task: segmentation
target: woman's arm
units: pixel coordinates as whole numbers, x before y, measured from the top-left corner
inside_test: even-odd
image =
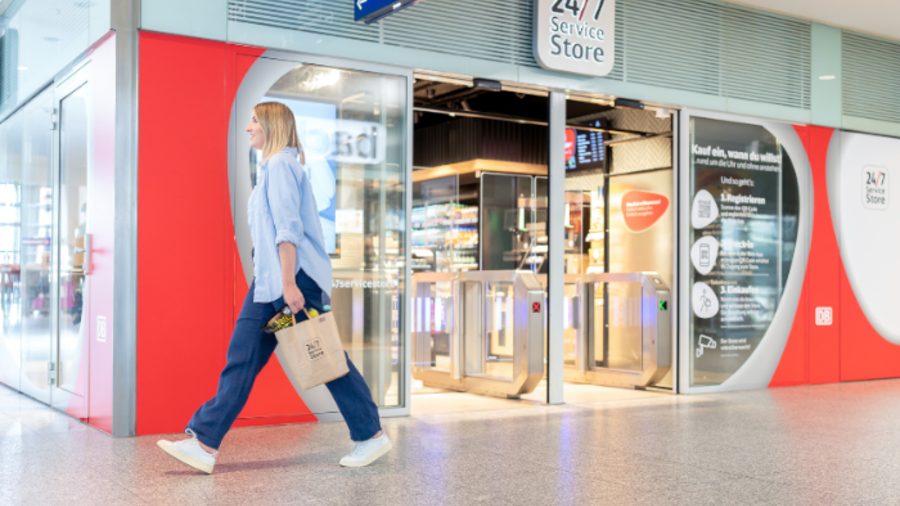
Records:
[[[283,294],[284,300],[294,314],[300,313],[305,304],[305,299],[302,293],[297,286],[294,272],[296,259],[296,246],[289,242],[283,242],[278,244],[278,248],[281,264],[282,272]]]
[[[297,250],[303,242],[303,226],[300,214],[301,202],[300,182],[296,178],[289,162],[281,155],[277,155],[270,160],[267,177],[267,196],[276,232],[275,242],[278,246],[282,273],[283,295],[285,302],[295,314],[300,312],[304,306],[305,299],[295,283]]]

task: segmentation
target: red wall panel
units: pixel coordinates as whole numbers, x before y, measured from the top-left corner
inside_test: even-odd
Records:
[[[834,129],[813,126],[796,128],[806,144],[811,167],[814,196],[814,214],[811,250],[804,285],[804,292],[788,345],[770,386],[802,384],[798,372],[800,365],[796,352],[802,339],[798,321],[805,325],[808,345],[808,383],[815,384],[900,377],[900,347],[884,339],[869,322],[858,302],[846,273],[837,240],[827,185],[827,157],[831,143],[840,141],[834,135]],[[816,308],[831,308],[832,321],[830,325],[816,323]]]
[[[140,35],[138,229],[138,337],[137,434],[181,431],[196,408],[215,393],[218,375],[225,363],[225,340],[231,329],[232,308],[221,301],[232,290],[231,259],[222,242],[229,229],[230,216],[222,212],[228,202],[225,114],[224,66],[226,55],[224,44],[145,33]]]
[[[797,313],[794,318],[790,334],[778,366],[768,387],[796,386],[809,383],[808,348],[808,327],[807,320],[802,316],[808,305],[808,287],[804,284],[798,306]]]
[[[227,166],[228,132],[231,110],[238,85],[264,49],[143,32],[140,37],[139,220],[139,270],[137,432],[143,434],[181,431],[199,406],[214,395],[225,360],[231,333],[248,288],[234,240]],[[262,425],[316,420],[294,390],[274,357],[256,380],[251,397],[235,426]]]
[[[840,382],[840,341],[841,337],[839,317],[840,299],[840,255],[832,217],[827,185],[826,162],[829,145],[833,135],[834,129],[810,126],[810,143],[808,149],[811,166],[814,192],[814,222],[808,273],[809,293],[809,307],[805,316],[809,323],[809,343],[810,383],[815,384]],[[826,308],[831,310],[833,323],[829,325],[819,325],[816,321],[816,308]]]
[[[808,322],[805,317],[809,303],[809,278],[811,270],[808,262],[806,268],[801,294],[788,339],[777,368],[770,382],[768,387],[795,386],[809,383],[809,331]],[[803,144],[808,156],[809,146],[809,128],[805,126],[794,126],[795,130]],[[805,203],[801,202],[801,214],[803,209]]]

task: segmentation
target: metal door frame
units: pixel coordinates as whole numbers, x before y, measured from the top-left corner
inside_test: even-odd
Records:
[[[564,218],[565,192],[564,142],[566,125],[566,104],[571,92],[554,90],[550,94],[549,136],[550,158],[548,165],[549,190],[548,221],[549,250],[547,317],[548,339],[547,368],[547,403],[561,405],[564,401],[564,345],[562,336],[564,327],[562,305],[566,280],[564,260],[563,234],[552,224],[561,223]],[[673,191],[671,203],[673,228],[672,280],[669,315],[672,349],[671,364],[673,393],[682,393],[680,366],[680,344],[681,326],[678,301],[682,294],[680,278],[680,269],[684,228],[682,222],[681,188],[683,171],[686,166],[680,153],[681,128],[685,128],[680,108],[669,106],[672,122],[672,167]],[[608,214],[610,208],[607,204],[605,224],[608,230]],[[609,192],[604,188],[604,198],[608,200]],[[609,249],[608,244],[605,252],[608,257]]]
[[[89,70],[90,60],[86,60],[54,86],[53,95],[53,112],[54,116],[51,173],[53,193],[50,281],[51,285],[50,318],[51,342],[51,360],[48,364],[48,374],[52,381],[50,388],[50,407],[67,413],[72,396],[82,397],[84,404],[84,416],[79,418],[87,419],[89,415],[89,385],[90,377],[85,378],[86,384],[83,397],[59,388],[60,373],[59,360],[60,318],[59,320],[60,300],[59,284],[61,279],[59,264],[60,258],[61,234],[60,211],[62,170],[61,165],[61,102],[83,87],[90,87]],[[92,144],[93,136],[92,97],[88,92],[86,103],[87,138],[86,155],[87,159],[86,178],[86,185],[89,189],[93,182],[93,153]],[[82,298],[82,311],[87,314],[90,301],[90,277],[85,274],[85,289]],[[89,372],[90,352],[82,350],[81,359],[89,362],[84,366],[78,368]],[[88,205],[86,219],[86,234],[90,233],[91,206]],[[85,327],[84,332],[90,336],[90,318],[83,318],[81,324]],[[89,345],[89,339],[84,339],[81,345]]]

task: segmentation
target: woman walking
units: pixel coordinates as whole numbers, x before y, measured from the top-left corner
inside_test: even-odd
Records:
[[[268,102],[256,105],[252,119],[246,130],[250,135],[250,147],[262,150],[263,162],[257,184],[249,199],[248,211],[254,252],[254,277],[232,335],[227,354],[227,363],[221,374],[216,395],[197,410],[185,429],[190,438],[177,441],[162,440],[157,443],[164,451],[181,462],[207,473],[212,473],[221,442],[246,403],[256,377],[266,364],[278,344],[275,336],[262,330],[268,321],[287,304],[299,323],[307,318],[302,309],[324,311],[323,295],[331,296],[332,268],[325,246],[317,208],[310,183],[304,170],[305,158],[297,135],[293,112],[282,103]],[[393,447],[381,428],[377,409],[364,379],[348,358],[349,374],[326,384],[349,427],[354,447],[339,463],[346,467],[363,467],[373,462]]]

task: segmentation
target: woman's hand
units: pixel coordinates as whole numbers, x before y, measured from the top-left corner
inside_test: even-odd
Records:
[[[290,307],[292,313],[297,314],[301,312],[305,305],[305,298],[294,282],[285,286],[283,295],[285,303]]]
[[[294,314],[299,314],[305,305],[305,298],[297,286],[295,275],[296,247],[292,243],[286,242],[278,243],[278,248],[282,271],[283,295],[284,300]]]

